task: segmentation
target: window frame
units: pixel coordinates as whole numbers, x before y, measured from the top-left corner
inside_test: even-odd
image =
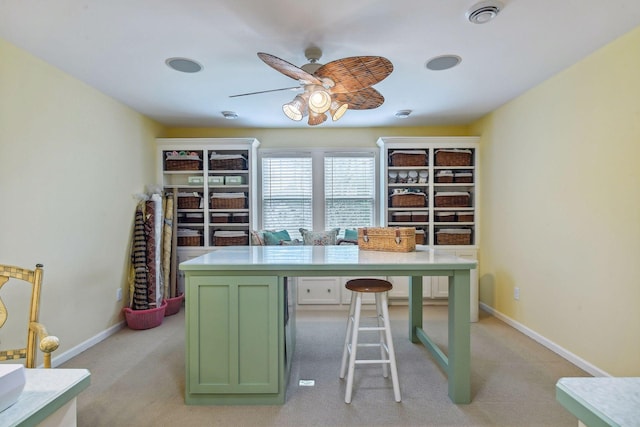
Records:
[[[262,162],[264,158],[293,157],[310,157],[312,161],[312,218],[314,231],[325,231],[325,194],[324,183],[325,179],[324,162],[325,157],[368,157],[373,158],[374,165],[373,220],[373,226],[378,226],[380,222],[380,209],[379,205],[380,183],[379,150],[372,148],[331,148],[310,148],[306,150],[292,149],[262,149],[258,150],[257,174],[258,184],[256,189],[257,193],[258,229],[264,229],[263,210],[263,179]],[[341,229],[340,234],[345,232]]]

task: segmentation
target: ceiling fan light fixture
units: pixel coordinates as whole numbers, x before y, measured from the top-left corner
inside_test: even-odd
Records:
[[[313,88],[310,93],[308,104],[310,110],[316,113],[320,114],[324,113],[330,109],[331,105],[331,95],[327,91],[323,89]]]
[[[333,121],[336,121],[340,119],[348,109],[348,104],[346,103],[339,103],[339,102],[335,100],[331,102],[331,106],[329,110]]]
[[[325,113],[316,113],[311,110],[309,111],[309,115],[308,124],[312,126],[313,126],[321,124],[327,120],[327,117]]]
[[[291,103],[284,104],[282,108],[285,115],[292,120],[296,121],[300,121],[306,113],[307,106],[306,101],[303,96],[297,95]]]

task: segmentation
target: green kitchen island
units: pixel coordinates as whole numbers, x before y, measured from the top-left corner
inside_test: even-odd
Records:
[[[418,246],[415,252],[406,253],[362,251],[355,245],[332,246],[227,246],[182,263],[179,268],[185,273],[186,327],[186,376],[185,403],[193,405],[284,404],[295,343],[295,287],[287,285],[287,277],[318,276],[410,276],[409,311],[409,339],[413,342],[422,342],[448,375],[448,395],[455,404],[470,403],[470,270],[476,268],[476,262],[445,254],[426,246]],[[422,276],[449,276],[448,335],[448,356],[426,335],[422,327]]]

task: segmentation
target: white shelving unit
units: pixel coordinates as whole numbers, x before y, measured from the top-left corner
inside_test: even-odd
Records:
[[[253,225],[257,223],[256,209],[256,176],[255,172],[256,152],[259,142],[253,138],[161,138],[156,140],[158,181],[165,192],[172,190],[176,196],[177,214],[176,220],[178,233],[177,255],[179,263],[209,251],[211,247],[222,244],[224,240],[214,237],[217,231],[233,231],[247,234],[246,238],[236,237],[234,244],[250,244],[250,232]],[[210,197],[214,195],[243,195],[243,202],[241,206],[218,208],[212,205]],[[195,153],[200,161],[189,162],[187,168],[177,167],[167,162],[167,154],[175,153]],[[241,162],[235,160],[211,162],[211,154],[218,155],[240,156],[245,160]],[[183,280],[182,273],[178,272],[178,285],[182,290]],[[199,235],[181,239],[181,231],[184,237],[185,231]],[[234,164],[232,169],[220,168],[219,166]],[[194,204],[197,196],[201,202]]]
[[[381,152],[381,207],[382,225],[413,227],[424,232],[423,244],[465,258],[477,260],[480,235],[478,206],[480,174],[478,158],[479,137],[382,137],[377,142]],[[423,277],[423,297],[435,300],[448,298],[448,277]],[[408,297],[408,277],[389,277],[395,287],[389,294],[391,299],[403,299]],[[395,153],[424,153],[423,161],[409,166],[397,166],[392,159]],[[471,320],[478,321],[478,285],[477,270],[472,270]],[[410,198],[418,203],[400,206],[392,201],[394,192],[424,193],[424,199]],[[443,164],[440,151],[466,154],[469,159],[468,165]],[[402,173],[404,179],[398,179]]]

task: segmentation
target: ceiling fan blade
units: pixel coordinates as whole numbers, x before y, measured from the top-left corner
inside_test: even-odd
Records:
[[[261,52],[257,54],[260,59],[268,65],[285,75],[293,79],[298,80],[305,84],[322,84],[322,81],[313,75],[290,63],[272,55]]]
[[[238,94],[229,96],[230,98],[237,97],[252,95],[266,93],[279,91],[292,90],[298,90],[303,89],[299,86],[295,86],[293,87],[282,88],[276,89],[268,90],[252,92],[248,93]]]
[[[369,87],[379,82],[387,77],[393,70],[393,65],[389,60],[383,57],[375,56],[359,56],[340,59],[328,63],[320,67],[314,74],[319,77],[324,78],[329,78],[336,84],[331,90],[332,93],[342,93],[358,91]]]
[[[347,103],[350,110],[356,110],[375,109],[384,103],[384,97],[374,88],[369,87],[358,91],[343,93],[334,93],[332,97],[335,100],[342,103]]]

